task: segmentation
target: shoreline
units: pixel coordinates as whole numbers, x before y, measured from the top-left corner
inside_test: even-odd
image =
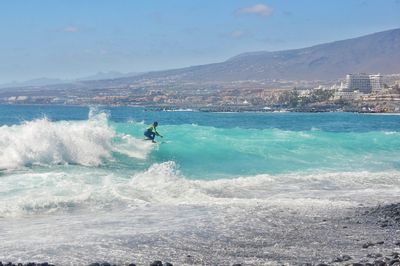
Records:
[[[142,105],[114,105],[92,104],[33,104],[31,103],[27,104],[23,103],[13,104],[1,103],[0,106],[33,106],[31,107],[40,106],[46,106],[50,107],[54,106],[71,107],[88,107],[86,108],[95,107],[109,107],[114,108],[119,107],[138,108],[142,108],[148,112],[188,112],[233,113],[353,113],[377,115],[400,115],[400,112],[385,112],[363,111],[354,108],[344,109],[330,109],[320,108],[322,109],[314,108],[272,108],[266,109],[263,107],[246,107],[238,106],[234,107],[228,106],[199,107],[186,107],[164,106]]]
[[[92,260],[87,258],[80,262],[75,259],[69,261],[71,265],[87,265],[98,266],[121,265],[150,265],[154,266],[189,265],[294,265],[312,266],[341,265],[366,266],[377,265],[383,266],[387,265],[396,266],[400,265],[400,203],[367,207],[362,206],[328,211],[322,209],[316,212],[294,208],[288,209],[284,207],[277,209],[269,207],[247,207],[237,214],[233,221],[229,221],[224,225],[215,224],[219,219],[192,233],[199,236],[206,234],[195,241],[188,238],[183,234],[171,235],[167,231],[147,236],[150,239],[157,237],[168,243],[156,242],[149,246],[138,246],[130,251],[130,255],[125,258],[113,259],[99,256],[97,260],[94,252]],[[37,266],[66,265],[66,260],[57,260],[51,261],[51,256],[47,256],[49,263],[27,264],[32,259],[24,258],[14,259],[0,256],[0,261],[16,261],[15,265]],[[230,230],[219,230],[220,225]],[[239,221],[244,222],[240,227],[236,225]],[[184,245],[176,246],[176,241],[180,242]],[[157,251],[150,251],[155,247]],[[155,264],[156,260],[161,263]]]

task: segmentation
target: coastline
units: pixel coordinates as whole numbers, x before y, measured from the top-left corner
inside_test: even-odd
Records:
[[[400,203],[365,207],[361,206],[342,209],[332,208],[328,211],[323,209],[315,211],[298,208],[253,206],[241,209],[233,220],[227,221],[223,224],[219,224],[227,213],[223,213],[217,220],[211,217],[200,217],[204,223],[202,227],[191,232],[200,237],[194,242],[185,230],[172,234],[168,230],[153,234],[141,236],[145,242],[153,239],[150,245],[134,245],[125,251],[125,259],[114,260],[104,254],[98,253],[98,260],[94,252],[93,258],[69,258],[70,264],[89,265],[153,265],[155,260],[164,261],[164,265],[302,265],[306,266],[319,265],[351,265],[355,266],[372,265],[399,265],[400,241]],[[63,260],[52,260],[51,255],[45,260],[54,265],[65,265],[68,260],[68,252],[65,252]],[[18,262],[26,265],[35,258],[34,254],[28,251],[30,258],[21,253]],[[16,259],[2,255],[0,261],[8,262]],[[239,221],[244,223],[239,227],[235,226]],[[82,250],[89,247],[83,242]],[[130,236],[131,241],[135,242],[135,236]],[[157,246],[157,253],[151,252]],[[67,243],[58,243],[67,247]],[[175,246],[180,242],[179,249]]]
[[[109,107],[113,108],[120,107],[142,108],[146,111],[155,112],[199,112],[222,113],[244,113],[248,112],[257,113],[358,113],[363,114],[386,115],[400,115],[400,112],[394,112],[388,111],[384,112],[364,111],[354,108],[320,108],[275,108],[255,107],[233,106],[210,106],[206,107],[168,106],[140,105],[121,105],[117,104],[115,105],[93,104],[35,104],[31,103],[25,104],[26,103],[11,104],[1,103],[0,106],[42,106],[79,107],[85,107],[89,108],[94,107],[103,107],[105,108]]]

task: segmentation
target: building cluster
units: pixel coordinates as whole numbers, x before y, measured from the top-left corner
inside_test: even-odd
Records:
[[[133,83],[128,81],[124,84],[114,84],[97,82],[88,86],[77,89],[65,88],[39,88],[35,90],[29,89],[0,93],[0,103],[17,104],[51,104],[84,105],[90,104],[115,105],[157,106],[161,108],[202,108],[215,109],[229,107],[230,110],[271,110],[282,108],[293,108],[300,111],[315,110],[356,110],[367,111],[386,110],[396,112],[400,112],[400,75],[383,76],[378,74],[349,74],[344,81],[337,83],[317,81],[308,82],[304,81],[258,81],[252,80],[215,83],[181,82],[174,80],[143,80]]]
[[[358,107],[361,112],[400,112],[400,92],[399,88],[400,80],[400,75],[391,75],[385,76],[378,74],[348,74],[346,78],[345,82],[336,90],[334,100],[339,100],[346,101],[350,105]]]
[[[381,93],[384,89],[383,76],[379,74],[375,75],[367,74],[347,74],[345,83],[341,87],[335,94],[335,99],[354,100],[358,100],[364,96],[371,94],[377,94]]]

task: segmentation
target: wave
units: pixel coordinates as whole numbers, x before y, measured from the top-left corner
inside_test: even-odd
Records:
[[[87,121],[67,121],[53,122],[46,118],[39,119],[25,122],[19,125],[5,126],[0,127],[0,169],[14,169],[26,166],[35,165],[74,164],[89,166],[96,166],[101,165],[104,161],[112,157],[112,152],[118,152],[134,158],[144,159],[152,148],[150,143],[147,143],[128,135],[119,134],[111,127],[108,124],[107,114],[103,113],[95,114],[91,112]]]
[[[170,161],[159,164],[153,164],[148,170],[134,175],[129,183],[129,194],[135,198],[146,202],[195,203],[217,202],[224,203],[234,200],[247,202],[253,200],[270,200],[279,194],[292,196],[295,194],[302,197],[312,197],[311,191],[332,191],[330,192],[364,190],[372,187],[377,188],[393,188],[400,189],[399,171],[379,172],[374,173],[365,171],[359,172],[316,172],[300,173],[280,174],[276,175],[264,174],[227,179],[209,180],[191,180],[182,175],[174,161]]]
[[[154,205],[210,205],[229,206],[233,204],[248,205],[282,206],[299,208],[332,206],[343,207],[355,206],[359,204],[364,204],[389,201],[397,198],[400,191],[400,175],[399,171],[377,172],[335,172],[299,173],[272,175],[265,174],[228,179],[210,180],[190,180],[181,173],[175,162],[170,161],[151,165],[147,170],[124,176],[106,169],[94,168],[86,168],[74,166],[60,171],[43,173],[15,173],[11,175],[2,177],[0,191],[1,198],[0,205],[0,216],[16,216],[79,210],[107,210],[114,208],[134,208],[149,204]]]

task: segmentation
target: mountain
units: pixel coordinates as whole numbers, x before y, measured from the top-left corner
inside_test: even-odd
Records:
[[[68,84],[70,85],[75,84],[79,84],[80,82],[93,81],[105,80],[118,79],[126,77],[134,77],[140,73],[123,73],[115,71],[110,71],[108,72],[99,72],[93,75],[70,80],[53,78],[39,78],[25,81],[15,82],[0,84],[0,88],[7,88],[5,89],[17,87],[19,88],[24,87],[38,87],[56,85],[63,85]]]
[[[140,73],[132,73],[134,72],[128,73],[123,73],[115,71],[111,71],[107,72],[99,72],[91,76],[84,77],[76,79],[79,81],[101,80],[109,79],[113,79],[126,77],[130,77],[138,75]]]
[[[376,73],[387,74],[400,73],[400,29],[394,29],[360,37],[318,45],[306,48],[271,52],[263,51],[246,53],[238,55],[229,59],[224,62],[162,71],[150,72],[142,74],[138,73],[100,72],[93,76],[74,80],[46,79],[39,79],[21,83],[14,83],[0,86],[0,88],[9,87],[15,87],[49,85],[48,89],[63,88],[85,89],[90,88],[114,88],[120,86],[126,86],[132,83],[144,81],[161,79],[162,83],[166,80],[175,82],[186,81],[195,83],[206,82],[218,82],[252,80],[336,80],[344,77],[349,73]]]
[[[273,79],[298,80],[335,80],[343,77],[349,73],[379,73],[383,74],[400,73],[400,29],[394,29],[364,36],[300,49],[271,52],[264,51],[241,54],[221,63],[210,64],[165,71],[153,72],[138,76],[144,78],[171,78],[194,81],[223,81]]]
[[[0,84],[0,88],[8,88],[17,87],[36,86],[52,85],[57,84],[65,84],[71,82],[71,80],[65,80],[54,78],[36,78],[38,79],[26,80],[28,81],[14,82],[4,84]]]

